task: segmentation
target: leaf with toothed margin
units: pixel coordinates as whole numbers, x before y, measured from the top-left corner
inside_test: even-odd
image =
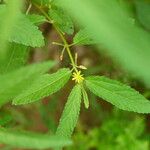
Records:
[[[64,137],[70,138],[73,131],[77,123],[78,118],[80,110],[81,100],[81,85],[77,84],[72,90],[68,98],[68,100],[63,111],[59,124],[58,129],[57,127],[56,135]]]
[[[89,34],[87,30],[88,29],[82,29],[78,32],[77,32],[73,39],[73,44],[76,45],[89,45],[96,44],[99,42],[95,42],[97,41],[92,38],[92,35]]]
[[[54,93],[58,91],[66,84],[69,79],[71,75],[71,71],[69,69],[63,68],[65,69],[61,69],[55,73],[51,74],[46,74],[41,76],[34,81],[27,90],[24,91],[13,100],[13,104],[18,105],[31,103],[39,100]]]
[[[55,62],[53,61],[48,61],[46,62],[38,63],[26,66],[11,72],[3,75],[0,75],[0,106],[4,105],[6,103],[14,98],[24,90],[32,84],[32,82],[42,74],[46,72],[55,65]]]
[[[123,110],[131,111],[141,113],[150,113],[150,101],[149,101],[143,96],[138,92],[130,87],[119,82],[102,76],[90,76],[92,77],[87,77],[85,81],[86,85],[89,89],[92,92],[96,95],[110,103]]]
[[[65,33],[70,34],[70,35],[73,34],[74,30],[74,26],[71,18],[67,13],[68,12],[66,12],[61,8],[54,5],[49,11],[49,15],[50,17],[54,23],[59,29],[60,30]]]
[[[13,27],[13,31],[9,38],[10,43],[11,42],[14,42],[20,44],[27,45],[25,46],[37,47],[41,47],[45,45],[44,38],[41,31],[38,28],[38,27],[33,24],[27,17],[28,16],[22,15],[20,15],[20,17],[16,23]]]

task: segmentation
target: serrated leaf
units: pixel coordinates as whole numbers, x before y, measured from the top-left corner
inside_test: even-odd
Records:
[[[31,85],[32,82],[38,77],[42,74],[46,72],[52,67],[53,67],[55,63],[51,61],[46,62],[40,63],[39,63],[27,66],[14,71],[3,75],[0,75],[0,106],[1,106],[9,101],[19,94],[20,94],[22,90],[24,90]]]
[[[87,108],[88,110],[89,106],[89,101],[87,93],[85,89],[84,88],[83,86],[82,88],[82,94],[84,102],[85,108]]]
[[[72,21],[70,17],[62,8],[55,6],[53,6],[49,11],[49,15],[50,17],[53,21],[56,26],[63,32],[69,34],[73,34],[74,30],[74,26]]]
[[[83,29],[81,30],[77,33],[76,34],[73,39],[73,44],[76,45],[87,45],[96,44],[96,42],[92,39],[92,35],[91,37],[89,33],[86,29]]]
[[[3,33],[4,31],[1,31],[1,35],[4,35],[2,36],[0,36],[0,38],[8,39],[9,42],[14,42],[20,44],[22,44],[28,46],[35,47],[39,47],[44,46],[44,38],[41,31],[39,30],[37,26],[36,26],[24,15],[19,12],[17,12],[18,17],[14,25],[14,23],[8,28],[11,28],[11,30],[9,29],[6,30],[5,28],[5,33]],[[7,13],[7,8],[4,4],[2,8],[2,13],[0,10],[0,21],[5,20],[4,15],[6,11]],[[9,33],[9,30],[12,31]],[[8,36],[4,36],[5,34]],[[7,16],[8,18],[10,17],[8,16]],[[8,31],[9,34],[8,34],[7,34]]]
[[[26,63],[28,56],[29,51],[29,47],[26,47],[26,46],[13,43],[11,44],[9,44],[7,52],[7,55],[5,59],[1,61],[0,66],[0,73],[6,73],[12,71],[16,69],[18,69]]]
[[[46,74],[42,76],[41,76],[34,81],[26,91],[24,91],[13,100],[13,104],[18,105],[22,104],[26,104],[34,102],[52,94],[56,92],[62,88],[66,83],[69,79],[71,75],[71,71],[68,69],[60,69],[60,70],[53,74],[49,75],[50,74]]]
[[[8,129],[0,128],[0,143],[2,144],[6,144],[14,147],[21,148],[38,149],[57,148],[55,147],[70,145],[71,143],[72,142],[68,139],[63,138],[61,137],[55,136],[51,136],[47,134],[48,135],[34,133],[30,132],[20,131],[16,131]]]
[[[133,1],[135,2],[135,4],[137,16],[140,22],[146,29],[150,30],[150,1],[146,1],[142,0],[144,1],[138,0]]]
[[[46,22],[46,18],[44,16],[35,14],[28,14],[27,17],[33,24],[38,25],[42,24],[42,23]]]
[[[150,102],[143,96],[138,92],[130,87],[119,82],[102,76],[92,76],[87,78],[86,79],[86,85],[90,90],[92,92],[96,95],[114,105],[120,109],[130,111],[141,113],[150,113]]]
[[[21,15],[19,19],[16,23],[13,28],[13,31],[9,38],[9,41],[12,42],[18,43],[21,44],[28,46],[35,47],[40,47],[44,46],[44,38],[41,31],[38,28],[38,27],[33,24],[25,15]]]
[[[56,135],[64,137],[70,138],[71,135],[77,123],[78,118],[80,110],[81,100],[81,87],[80,85],[76,85],[72,90],[69,96],[66,104],[61,117],[58,128],[57,127]]]

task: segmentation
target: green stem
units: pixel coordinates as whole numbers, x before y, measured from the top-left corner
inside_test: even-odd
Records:
[[[72,65],[75,72],[78,72],[78,70],[76,66],[75,62],[71,53],[70,46],[62,33],[54,23],[53,26],[61,38],[64,43],[64,45],[67,51],[69,57]],[[41,12],[48,20],[51,24],[53,22],[49,16],[42,8],[37,5],[38,4],[33,3]]]
[[[27,14],[28,16],[30,9],[31,11],[32,3],[30,3],[26,12],[26,16]]]
[[[62,33],[61,33],[57,27],[57,26],[54,25],[54,27],[60,36],[62,40],[63,41],[65,46],[70,59],[72,65],[75,71],[78,72],[78,70],[77,70],[75,62],[71,53],[71,51],[69,45],[66,40]]]

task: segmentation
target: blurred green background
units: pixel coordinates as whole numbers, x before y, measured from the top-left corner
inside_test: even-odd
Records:
[[[87,26],[89,32],[95,41],[101,44],[86,46],[73,46],[72,51],[78,53],[78,62],[89,68],[83,72],[86,75],[103,75],[120,81],[134,88],[141,93],[148,99],[150,98],[150,32],[150,1],[148,0],[94,0],[85,0],[81,1],[77,0],[62,0],[57,3],[65,8],[74,19],[76,27],[76,31],[83,26]],[[81,112],[77,126],[73,135],[73,140],[74,144],[71,146],[64,149],[68,150],[150,150],[150,116],[148,115],[127,112],[119,110],[101,99],[89,93],[90,107],[87,111],[83,106]],[[29,105],[19,106],[13,106],[9,103],[0,108],[0,125],[4,127],[10,127],[44,133],[55,133],[64,105],[74,83],[70,81],[63,90],[38,102]],[[24,55],[23,64],[29,64],[46,60],[55,60],[59,62],[55,68],[51,71],[54,71],[61,67],[69,67],[69,62],[68,57],[65,53],[63,61],[60,61],[61,50],[61,46],[50,44],[54,41],[60,41],[59,37],[53,27],[47,23],[40,24],[40,28],[46,38],[46,45],[41,48],[29,48],[28,53]],[[20,7],[13,6],[14,3],[10,0],[8,6],[10,10],[4,20],[1,17],[0,20],[3,24],[3,26],[0,25],[0,34],[4,35],[3,39],[0,35],[0,50],[1,71],[4,66],[3,58],[8,56],[11,52],[5,53],[4,49],[12,49],[12,45],[9,45],[6,40],[11,32],[11,26],[17,19],[17,12]],[[13,150],[12,147],[1,145],[0,150]],[[22,11],[26,10],[29,4],[26,0],[23,5]],[[38,13],[38,10],[33,6],[30,11],[32,13]],[[67,40],[71,43],[73,36],[67,36]],[[17,5],[21,5],[19,1],[16,0]],[[8,70],[13,70],[14,69],[8,66]],[[0,0],[2,4],[4,1]],[[18,62],[18,69],[20,66]],[[22,52],[24,49],[23,45]],[[131,26],[133,24],[136,26]]]

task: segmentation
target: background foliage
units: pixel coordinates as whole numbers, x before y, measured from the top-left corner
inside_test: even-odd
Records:
[[[92,149],[99,150],[149,150],[149,140],[150,136],[149,129],[150,97],[150,36],[150,0],[144,0],[70,0],[1,0],[0,3],[0,149],[4,150],[29,149],[60,149],[63,147],[67,150],[88,150]]]

